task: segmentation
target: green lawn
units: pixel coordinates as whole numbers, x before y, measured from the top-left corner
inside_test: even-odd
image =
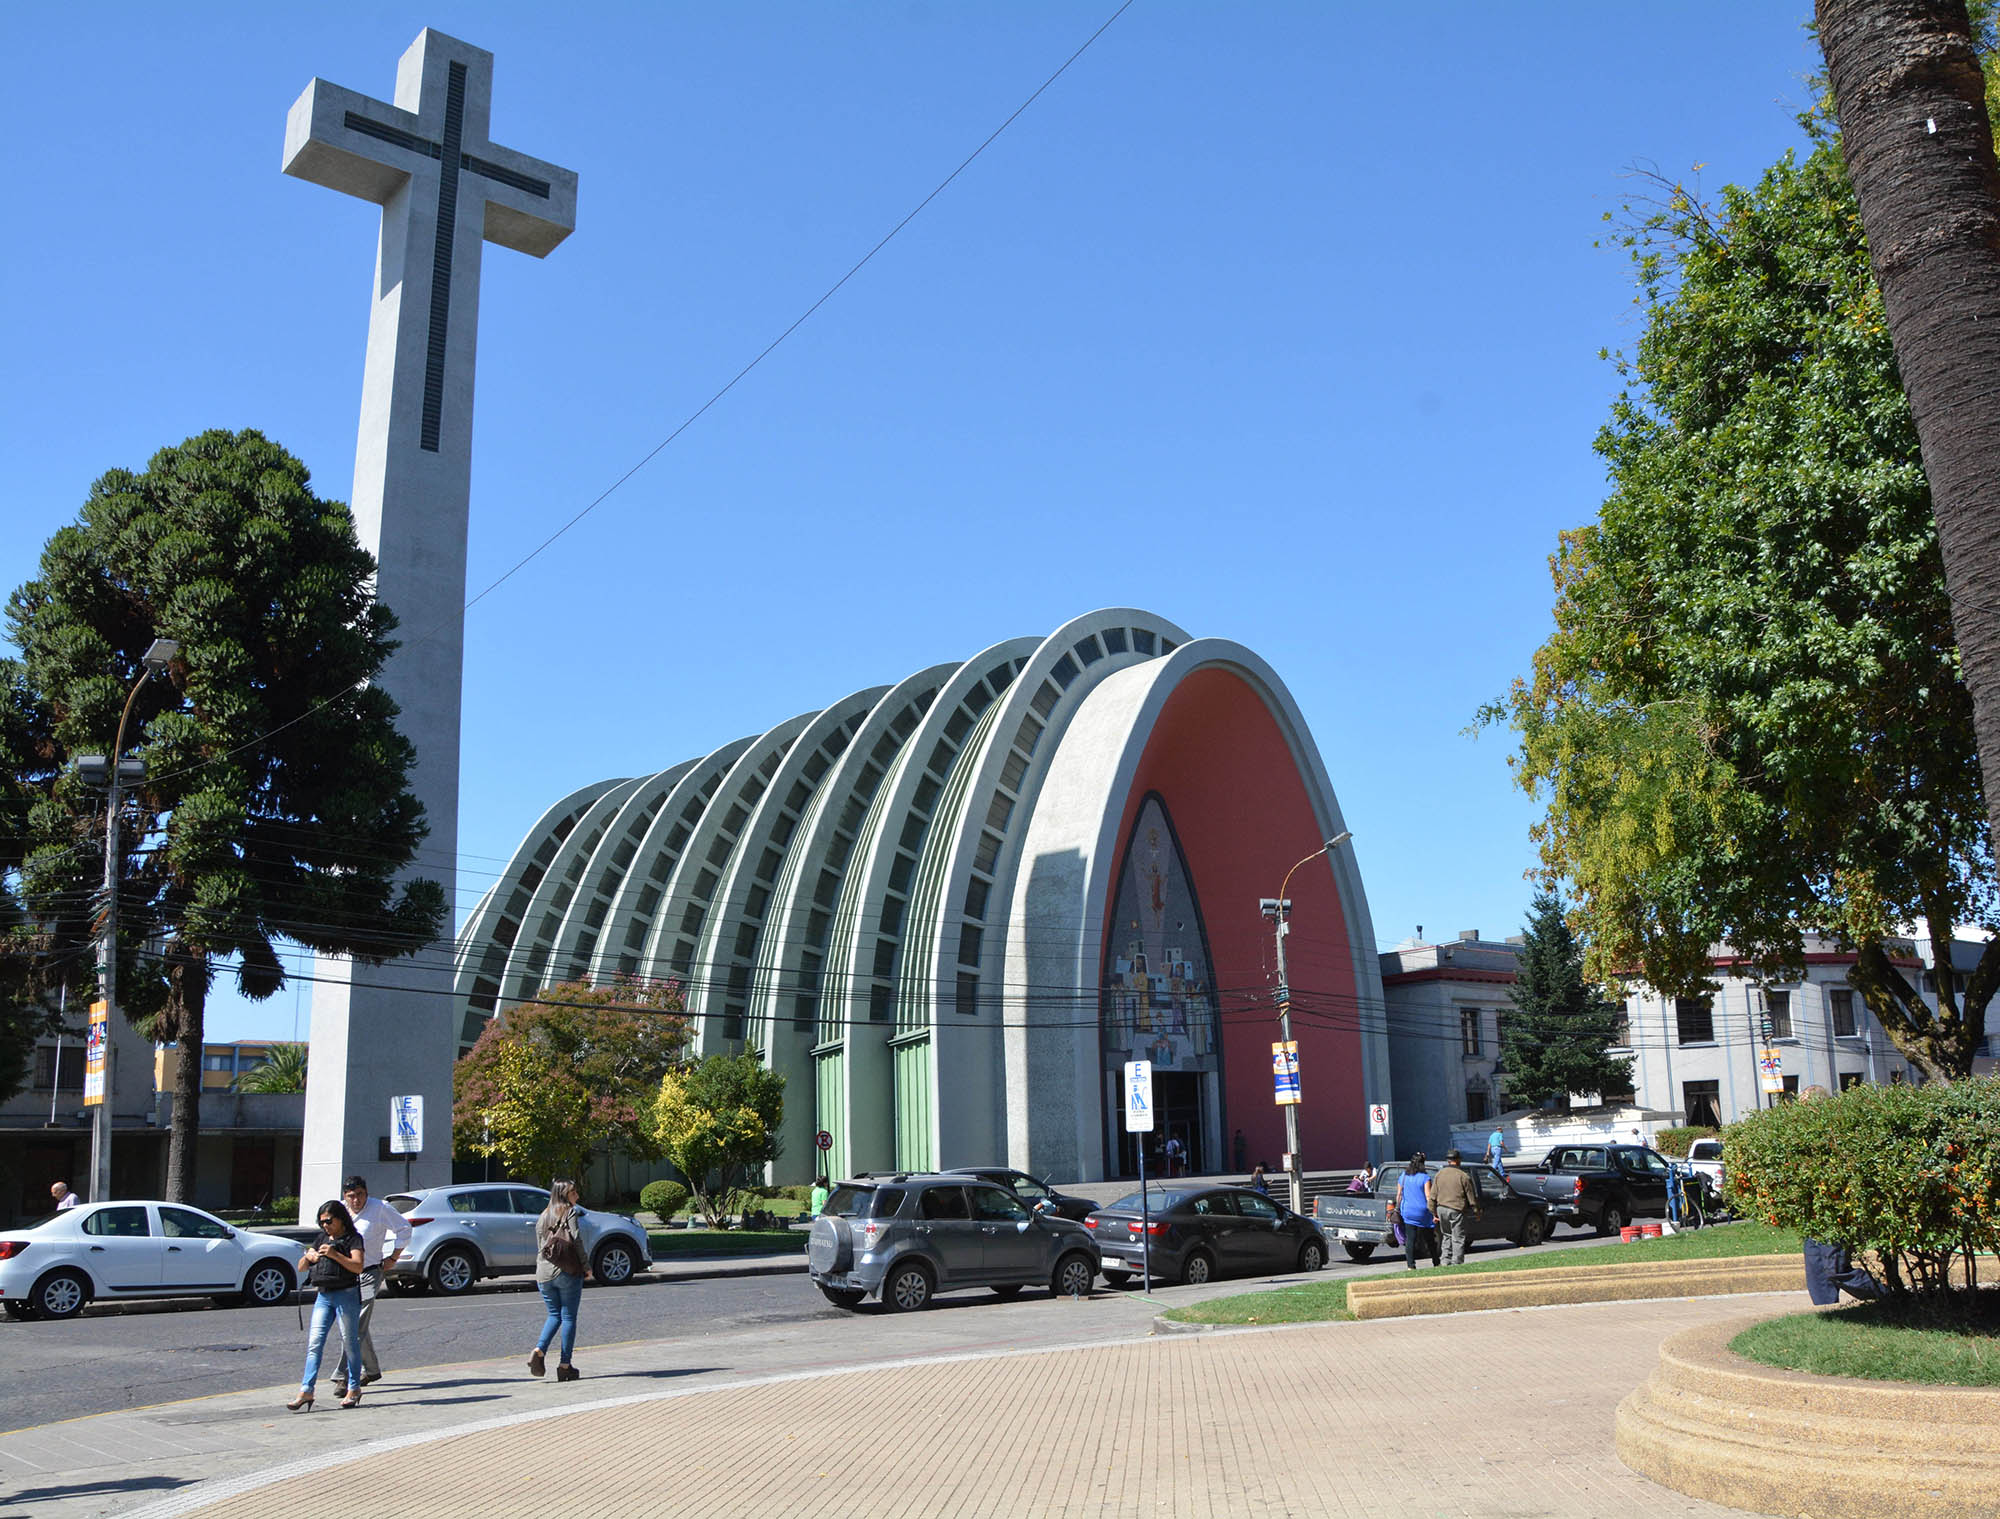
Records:
[[[1947,1385],[2000,1386],[2000,1290],[1986,1289],[1984,1322],[1971,1333],[1911,1328],[1891,1321],[1880,1305],[1866,1302],[1829,1311],[1792,1315],[1760,1323],[1734,1338],[1730,1347],[1742,1356],[1769,1365],[1816,1374]]]
[[[1797,1233],[1756,1223],[1741,1222],[1653,1239],[1568,1250],[1508,1250],[1458,1266],[1422,1269],[1430,1276],[1667,1260],[1702,1259],[1801,1252],[1803,1242]],[[1182,1322],[1232,1324],[1297,1322],[1348,1319],[1345,1279],[1217,1299],[1170,1310],[1165,1317]]]
[[[655,1260],[693,1257],[730,1256],[803,1252],[809,1237],[805,1231],[790,1229],[768,1230],[677,1229],[655,1230],[647,1233]]]

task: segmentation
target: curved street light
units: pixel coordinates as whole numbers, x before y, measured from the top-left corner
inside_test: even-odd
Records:
[[[1260,900],[1260,909],[1265,917],[1274,922],[1281,1040],[1284,1053],[1291,1061],[1296,1059],[1291,1026],[1291,1001],[1285,954],[1285,941],[1289,931],[1289,882],[1298,869],[1327,854],[1352,838],[1351,830],[1341,830],[1287,871],[1277,898]],[[1302,1102],[1302,1090],[1295,1090],[1290,1101],[1284,1103],[1287,1141],[1286,1166],[1290,1190],[1290,1204],[1293,1213],[1304,1213],[1303,1169],[1299,1154],[1298,1109]]]

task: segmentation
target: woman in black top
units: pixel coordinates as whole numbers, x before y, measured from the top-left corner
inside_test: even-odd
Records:
[[[364,1245],[345,1206],[338,1199],[322,1203],[316,1218],[321,1232],[297,1263],[317,1293],[300,1394],[285,1406],[294,1411],[311,1410],[323,1347],[336,1317],[341,1320],[348,1361],[346,1381],[350,1391],[340,1404],[343,1409],[359,1406],[362,1387],[360,1348],[360,1275],[363,1269]]]

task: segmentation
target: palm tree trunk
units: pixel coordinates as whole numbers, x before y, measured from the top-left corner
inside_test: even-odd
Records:
[[[169,967],[169,1016],[176,1033],[178,1052],[170,1136],[165,1200],[194,1205],[205,1041],[205,998],[209,976],[205,958],[176,955]]]
[[[2000,854],[2000,184],[1980,69],[1963,0],[1816,0],[1818,31],[1833,88],[1844,157],[1852,178],[1902,380],[1914,417],[1932,497],[1965,678],[1972,697],[1991,838]]]

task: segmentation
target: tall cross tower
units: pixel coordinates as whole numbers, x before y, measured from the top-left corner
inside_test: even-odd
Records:
[[[485,240],[543,258],[574,227],[577,175],[490,142],[491,53],[426,28],[400,60],[393,105],[314,79],[288,113],[283,171],[382,206],[351,505],[361,541],[377,557],[377,598],[399,617],[402,643],[380,680],[401,707],[400,728],[417,750],[413,787],[426,812],[430,833],[411,872],[455,886],[466,552],[479,279]],[[450,1026],[449,937],[417,957],[378,969],[322,958],[314,990],[301,1197],[305,1217],[352,1171],[379,1172],[394,1094],[424,1097],[423,1147],[410,1166],[411,1185],[437,1185],[450,1181],[452,1065],[459,1031]],[[374,1185],[378,1195],[405,1183],[392,1172]]]

